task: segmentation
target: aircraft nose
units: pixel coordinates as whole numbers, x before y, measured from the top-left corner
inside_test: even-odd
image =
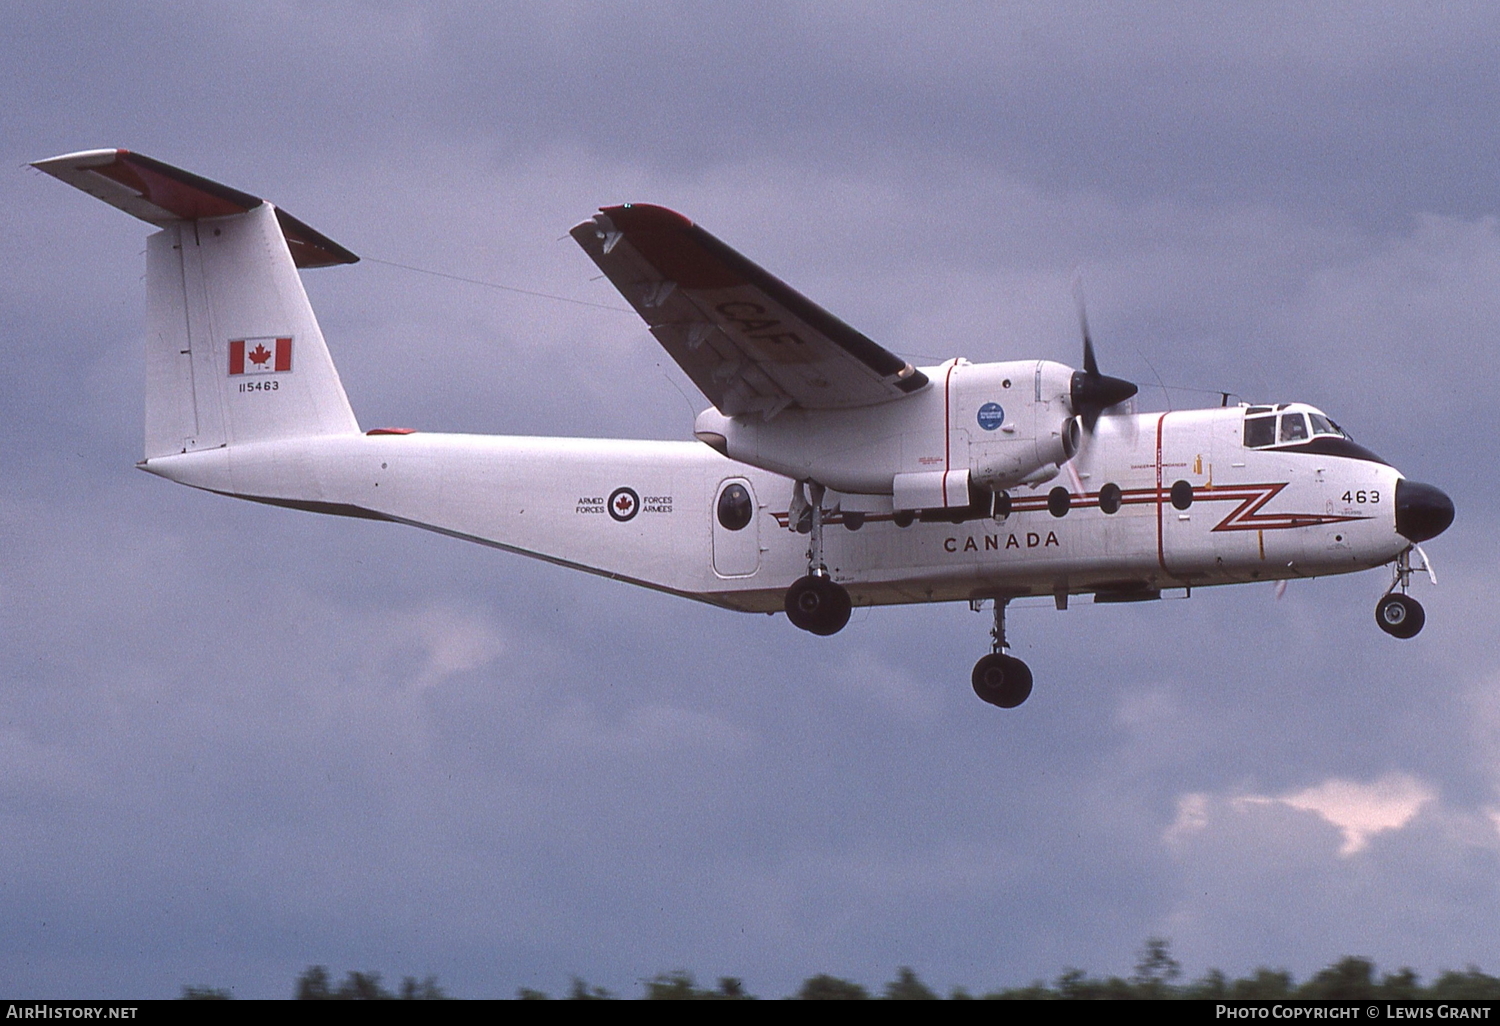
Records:
[[[1403,479],[1397,481],[1395,491],[1396,509],[1395,518],[1397,531],[1412,542],[1419,543],[1441,534],[1454,520],[1455,508],[1450,497],[1434,486]]]

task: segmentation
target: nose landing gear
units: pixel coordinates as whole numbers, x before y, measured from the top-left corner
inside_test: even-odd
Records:
[[[1410,548],[1399,556],[1395,564],[1394,579],[1390,589],[1379,599],[1375,612],[1376,623],[1382,631],[1399,639],[1408,639],[1417,635],[1425,624],[1425,613],[1420,603],[1405,593],[1413,571],[1410,561]],[[1413,546],[1423,558],[1424,567],[1435,584],[1435,575],[1420,548]]]
[[[1033,679],[1029,668],[1022,660],[1004,653],[1008,647],[1005,634],[1005,610],[1010,599],[996,598],[994,609],[994,625],[992,629],[992,652],[979,660],[972,669],[971,682],[976,695],[985,702],[1003,708],[1013,708],[1023,703],[1031,694]]]

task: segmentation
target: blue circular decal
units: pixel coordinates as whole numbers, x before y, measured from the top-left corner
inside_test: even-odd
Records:
[[[979,408],[977,418],[979,426],[984,430],[993,431],[1000,427],[1004,419],[1004,410],[998,403],[988,402]]]

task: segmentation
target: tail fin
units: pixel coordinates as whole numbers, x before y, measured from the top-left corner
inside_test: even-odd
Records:
[[[244,443],[312,435],[358,433],[358,427],[296,268],[356,262],[357,256],[264,201],[146,157],[119,150],[99,150],[53,158],[32,165],[162,229],[148,240],[147,267],[148,308],[145,458]]]

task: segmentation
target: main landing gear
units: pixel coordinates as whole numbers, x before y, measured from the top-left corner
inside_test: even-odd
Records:
[[[1400,639],[1410,639],[1420,632],[1425,624],[1425,613],[1420,603],[1406,593],[1412,573],[1409,553],[1413,550],[1409,549],[1399,556],[1395,564],[1394,579],[1390,589],[1379,599],[1375,612],[1376,623],[1385,633]],[[1432,571],[1430,566],[1426,566],[1425,552],[1423,555],[1424,566],[1431,577]]]
[[[804,495],[803,483],[799,481],[795,486],[791,510],[791,522],[796,525],[805,514],[810,517],[808,561],[808,574],[792,584],[785,594],[784,607],[790,621],[798,628],[822,636],[832,635],[840,631],[849,621],[852,607],[850,597],[846,589],[831,579],[823,558],[822,502],[825,492],[824,486],[810,482],[811,501]]]
[[[992,653],[981,658],[975,665],[972,674],[972,686],[977,696],[985,702],[1003,708],[1013,708],[1023,703],[1032,691],[1033,678],[1029,668],[1022,660],[1004,653],[1008,646],[1005,633],[1005,611],[1010,599],[997,597],[994,606],[994,625],[992,629]]]

